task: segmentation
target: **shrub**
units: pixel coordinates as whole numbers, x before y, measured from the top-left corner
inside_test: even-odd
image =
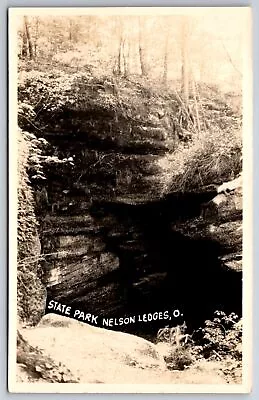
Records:
[[[190,335],[186,334],[186,324],[184,323],[183,325],[179,325],[175,327],[167,327],[163,328],[158,331],[157,338],[158,342],[163,342],[167,344],[168,348],[166,354],[164,354],[164,359],[166,363],[168,369],[182,370],[186,367],[190,365],[194,360],[191,354],[191,344]]]
[[[227,361],[222,368],[223,373],[232,377],[236,369],[240,369],[242,364],[242,320],[234,313],[227,315],[221,311],[215,311],[213,320],[206,320],[204,328],[199,328],[190,335],[185,332],[187,328],[185,323],[180,326],[163,328],[158,331],[157,338],[158,343],[160,342],[165,343],[167,347],[164,353],[164,358],[168,368],[181,370],[190,365],[195,361],[202,359],[222,361]]]
[[[193,350],[207,359],[213,359],[220,360],[224,358],[231,358],[235,360],[242,360],[242,320],[234,313],[227,315],[222,311],[215,311],[213,320],[205,320],[205,327],[199,329],[193,333],[193,339],[198,346]]]
[[[183,191],[181,192],[196,190],[211,184],[220,184],[225,181],[235,178],[240,172],[242,168],[242,142],[240,132],[236,130],[229,132],[223,131],[214,126],[214,129],[201,132],[200,135],[194,135],[191,141],[188,145],[180,144],[178,148],[173,154],[169,156],[167,160],[171,176],[169,182],[170,191]]]
[[[168,354],[164,358],[165,361],[168,369],[173,370],[184,370],[185,368],[193,363],[193,358],[191,354],[190,349],[183,346],[173,346]]]

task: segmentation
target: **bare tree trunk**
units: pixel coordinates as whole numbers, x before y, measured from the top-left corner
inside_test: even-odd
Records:
[[[146,65],[144,52],[143,47],[142,38],[143,34],[142,36],[141,21],[141,20],[139,17],[139,56],[140,60],[141,72],[142,76],[147,76],[148,74],[147,68]]]
[[[28,49],[27,46],[27,36],[26,32],[25,21],[24,22],[22,37],[22,49],[21,54],[23,58],[27,58]]]
[[[74,38],[73,35],[74,37],[73,32],[73,23],[72,19],[69,19],[69,37],[68,37],[70,44],[73,42]]]
[[[118,75],[122,75],[123,69],[122,64],[123,66],[123,30],[122,23],[119,18],[116,18],[116,32],[118,35],[119,40],[118,47],[118,56],[116,57],[115,64],[113,70],[114,73]]]
[[[32,61],[34,55],[33,54],[33,49],[30,33],[28,20],[27,16],[24,16],[24,22],[25,30],[27,38],[29,54],[29,57]]]
[[[37,17],[36,16],[35,32],[34,50],[34,57],[36,60],[37,56],[38,40],[39,34],[39,18]]]
[[[126,77],[128,74],[128,51],[126,54],[127,45],[127,41],[125,38],[123,41],[123,47],[122,45],[123,51],[123,62],[124,76]]]
[[[188,105],[189,99],[189,95],[190,75],[189,54],[189,24],[188,17],[183,17],[182,26],[182,87],[183,97],[186,104],[187,105]]]
[[[125,64],[126,72],[126,76],[130,75],[130,42],[128,39],[127,44],[127,51],[125,56],[126,66]]]
[[[122,49],[123,41],[122,37],[120,37],[119,48],[118,58],[117,71],[119,75],[122,75]]]
[[[199,135],[200,137],[201,132],[201,128],[199,112],[199,107],[197,99],[197,96],[196,83],[193,76],[192,83],[192,88],[195,102],[195,106],[196,118],[197,126]]]
[[[164,85],[167,86],[168,72],[168,37],[169,35],[168,30],[166,34],[165,45],[164,62],[163,76],[162,80]]]
[[[139,44],[139,52],[140,60],[141,72],[142,76],[147,76],[147,71],[144,59],[143,51],[143,47],[142,49],[141,44]]]

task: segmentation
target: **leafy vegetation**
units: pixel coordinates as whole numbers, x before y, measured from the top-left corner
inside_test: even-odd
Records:
[[[191,347],[192,341],[190,335],[186,333],[186,324],[183,325],[170,328],[171,327],[166,327],[159,330],[157,336],[157,342],[163,342],[169,345],[169,348],[167,352],[164,357],[165,361],[167,365],[168,369],[182,370],[193,363],[194,361],[193,357],[191,353]]]
[[[236,314],[232,313],[228,315],[221,311],[215,311],[213,320],[205,320],[205,326],[193,333],[193,338],[198,344],[198,353],[207,359],[213,359],[220,360],[225,357],[229,357],[241,362],[242,358],[242,320]]]
[[[186,324],[174,327],[166,327],[159,330],[157,336],[157,343],[162,342],[169,345],[169,349],[164,357],[168,368],[181,370],[200,360],[206,359],[212,361],[224,361],[223,372],[227,375],[232,375],[241,371],[242,363],[242,320],[234,313],[227,315],[222,311],[215,311],[213,319],[205,321],[204,327],[200,328],[192,333],[191,335],[186,332],[187,328]]]
[[[38,233],[38,222],[35,215],[35,203],[32,190],[30,186],[30,182],[28,172],[30,149],[30,143],[27,136],[22,134],[20,129],[17,133],[18,147],[18,180],[18,221],[17,228],[18,238],[17,279],[17,307],[18,315],[21,321],[33,324],[37,323],[43,314],[45,306],[45,290],[39,278],[38,271],[38,260],[41,252],[41,248]]]

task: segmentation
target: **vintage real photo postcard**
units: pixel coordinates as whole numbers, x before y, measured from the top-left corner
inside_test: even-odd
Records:
[[[252,87],[251,12],[249,7],[223,8],[14,8],[9,10],[9,326],[9,390],[13,392],[187,393],[202,392],[245,393],[251,390],[252,270]]]

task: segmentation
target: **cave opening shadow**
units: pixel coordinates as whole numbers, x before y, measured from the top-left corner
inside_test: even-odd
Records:
[[[116,241],[107,240],[107,247],[119,256],[120,262],[120,278],[124,293],[123,307],[126,313],[135,315],[140,314],[179,309],[182,315],[171,320],[153,321],[149,323],[140,323],[133,326],[126,327],[126,331],[132,331],[141,334],[156,332],[159,328],[169,325],[173,326],[185,322],[189,330],[197,329],[204,324],[205,319],[213,319],[213,315],[216,310],[223,311],[227,314],[234,312],[241,317],[242,311],[242,272],[225,269],[218,257],[224,253],[224,248],[218,242],[206,239],[196,239],[185,236],[174,230],[168,216],[160,213],[153,213],[151,220],[149,213],[135,214],[126,212],[127,219],[141,235],[142,251],[132,249],[122,250],[121,245],[122,238]],[[123,218],[121,214],[117,224],[123,224]],[[144,250],[146,257],[142,258]]]

